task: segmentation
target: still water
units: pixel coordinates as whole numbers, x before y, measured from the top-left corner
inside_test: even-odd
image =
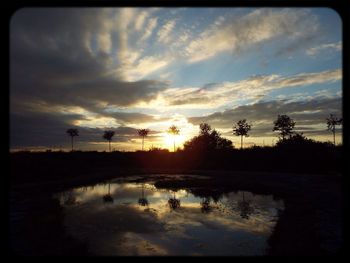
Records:
[[[244,191],[228,192],[222,193],[219,189],[207,191],[206,189],[197,188],[179,189],[175,190],[156,188],[153,182],[134,182],[125,180],[113,180],[105,183],[87,187],[78,188],[55,195],[59,200],[65,214],[64,225],[70,235],[88,244],[90,252],[97,255],[231,255],[235,256],[248,255],[265,255],[268,247],[267,241],[278,219],[278,211],[284,209],[283,200],[274,200],[272,195],[257,195]]]

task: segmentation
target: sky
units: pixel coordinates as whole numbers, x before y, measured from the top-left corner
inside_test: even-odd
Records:
[[[137,129],[149,129],[150,133],[145,140],[145,150],[155,147],[172,149],[174,138],[165,131],[172,125],[178,126],[180,133],[175,139],[176,147],[182,147],[184,142],[199,133],[199,123],[206,122],[224,137],[231,140],[236,148],[240,147],[240,138],[232,134],[232,127],[239,119],[245,119],[253,126],[248,137],[244,138],[244,147],[255,145],[274,145],[279,137],[272,129],[278,114],[287,114],[296,122],[295,131],[303,132],[306,137],[322,141],[332,141],[332,133],[327,130],[326,119],[331,113],[342,117],[342,21],[334,10],[325,8],[91,8],[22,8],[12,16],[10,23],[10,150],[69,150],[71,141],[65,130],[72,128],[79,129],[79,136],[74,138],[76,150],[108,151],[108,143],[102,137],[104,130],[115,130],[111,148],[115,150],[130,151],[141,150],[142,140],[137,133]],[[340,143],[342,139],[341,127],[337,131],[336,142]]]

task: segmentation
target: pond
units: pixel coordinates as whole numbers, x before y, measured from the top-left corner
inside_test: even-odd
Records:
[[[279,211],[284,209],[283,200],[275,200],[272,195],[258,195],[245,191],[225,192],[219,189],[191,188],[177,189],[157,188],[154,182],[150,181],[143,182],[125,179],[121,180],[116,179],[102,184],[72,189],[55,195],[64,210],[64,226],[69,235],[88,244],[89,252],[95,255],[118,255],[122,256],[151,255],[223,255],[238,256],[263,255],[267,253],[268,245],[267,241],[273,230],[278,218]]]

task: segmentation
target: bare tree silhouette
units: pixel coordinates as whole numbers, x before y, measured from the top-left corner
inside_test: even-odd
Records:
[[[335,146],[335,126],[340,125],[342,125],[343,121],[343,119],[341,118],[337,118],[335,115],[331,114],[330,113],[330,117],[326,119],[327,121],[327,126],[328,130],[332,132],[333,134],[333,143]]]
[[[73,153],[73,139],[75,136],[79,136],[79,132],[78,129],[71,129],[73,128],[69,129],[65,132],[71,137],[71,146],[72,150],[71,150]]]
[[[234,125],[233,130],[233,134],[237,136],[241,136],[241,150],[243,147],[243,136],[249,137],[248,133],[251,128],[251,125],[246,122],[246,119],[242,119],[244,120],[240,120]]]
[[[168,133],[173,135],[174,137],[174,153],[175,151],[175,136],[179,134],[180,130],[174,125],[173,124],[170,128],[169,126],[168,132],[167,130]]]
[[[114,137],[115,132],[110,130],[106,131],[104,131],[104,133],[103,138],[107,140],[108,140],[109,144],[109,151],[111,151],[111,145],[110,145],[113,135]]]
[[[278,115],[278,117],[276,121],[274,121],[274,126],[273,131],[279,131],[281,136],[282,136],[282,140],[284,140],[286,136],[290,136],[293,134],[293,130],[295,125],[295,122],[287,115]]]
[[[139,129],[138,131],[138,135],[142,137],[142,152],[144,149],[144,139],[148,134],[149,133],[149,129]]]

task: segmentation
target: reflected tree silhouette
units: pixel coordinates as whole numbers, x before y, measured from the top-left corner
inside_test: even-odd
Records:
[[[178,199],[176,199],[175,192],[174,190],[174,194],[173,198],[169,198],[168,203],[169,206],[171,210],[174,210],[180,207],[181,203],[180,205],[180,200]]]
[[[77,204],[76,196],[74,194],[73,190],[70,190],[68,193],[68,194],[64,202],[65,205],[73,205]]]
[[[138,204],[142,206],[148,206],[149,203],[146,197],[144,197],[144,184],[142,184],[142,194],[140,198],[138,200]]]
[[[245,219],[249,219],[249,217],[253,212],[254,211],[253,207],[250,206],[250,202],[252,201],[245,200],[244,192],[242,192],[242,201],[238,201],[238,209],[240,212],[240,214],[241,218]]]
[[[103,198],[103,202],[106,203],[113,203],[114,201],[114,200],[110,193],[110,182],[108,182],[108,194],[104,195]]]
[[[201,204],[200,202],[201,208],[202,213],[208,213],[212,211],[212,207],[210,205],[210,198],[207,197],[207,198],[202,199]]]

